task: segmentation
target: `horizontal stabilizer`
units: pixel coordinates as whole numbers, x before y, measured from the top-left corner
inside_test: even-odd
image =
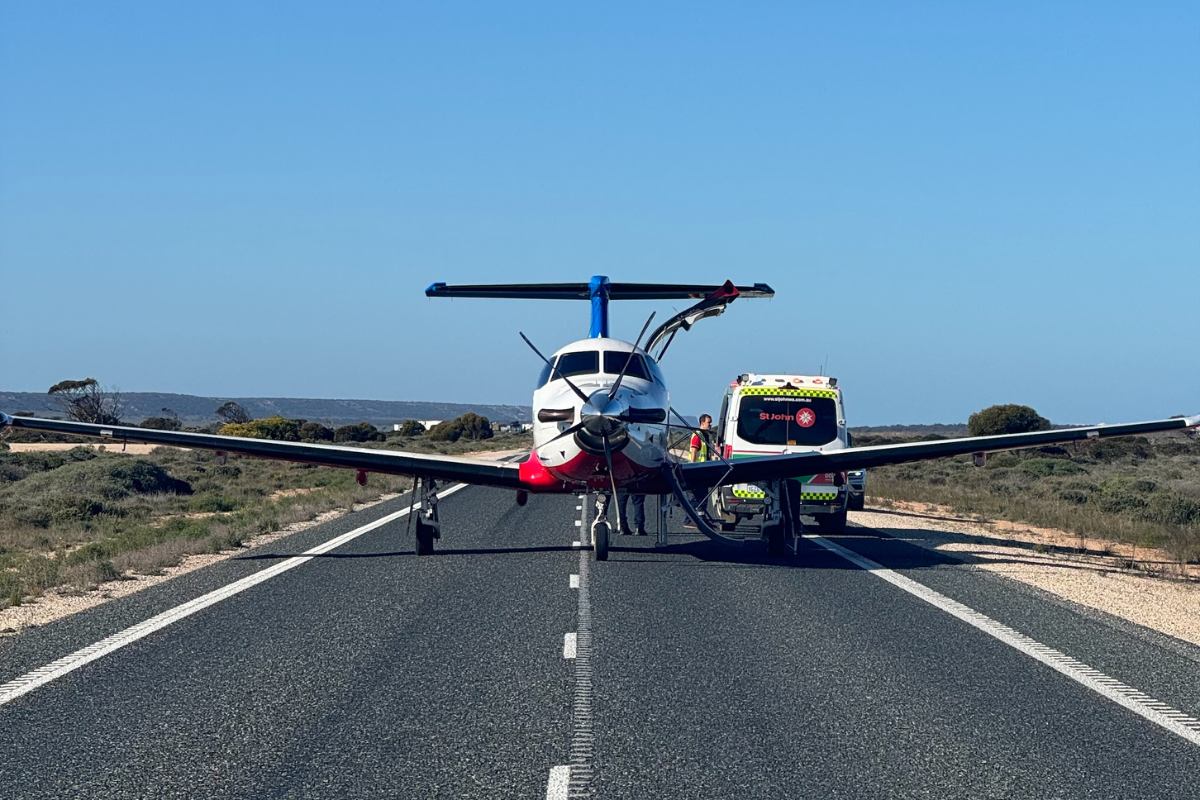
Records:
[[[592,285],[588,283],[450,285],[443,283],[433,283],[426,291],[427,297],[583,300],[590,300],[593,296]],[[641,283],[621,283],[613,282],[607,284],[607,300],[656,300],[705,298],[722,289],[722,285],[704,285]],[[751,286],[736,286],[738,294],[743,297],[772,298],[775,292],[766,284],[758,283]]]

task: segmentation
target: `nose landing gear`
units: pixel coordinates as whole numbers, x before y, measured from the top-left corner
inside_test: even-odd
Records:
[[[611,531],[611,525],[608,518],[608,513],[611,503],[611,495],[604,493],[597,493],[595,504],[595,518],[591,526],[591,535],[594,558],[598,561],[606,561],[608,557],[609,540]]]

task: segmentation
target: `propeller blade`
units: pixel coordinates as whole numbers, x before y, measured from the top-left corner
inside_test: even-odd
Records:
[[[589,402],[589,397],[565,376],[558,370],[557,366],[551,363],[522,332],[518,332],[520,336],[525,342],[543,362],[550,366],[556,376],[562,378],[573,391],[585,404]]]
[[[607,399],[612,400],[615,396],[631,363],[634,359],[636,351],[641,340],[655,316],[653,311],[647,320],[634,343],[634,349],[630,353],[627,360],[610,391]]]
[[[615,504],[617,501],[617,486],[613,464],[611,451],[608,434],[603,434],[603,440],[605,457],[608,469],[613,492],[612,502]]]
[[[584,422],[580,422],[566,429],[551,439],[541,445],[543,447],[569,435],[574,434],[584,426]]]

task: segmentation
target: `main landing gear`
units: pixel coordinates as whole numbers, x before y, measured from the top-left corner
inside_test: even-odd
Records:
[[[429,478],[420,478],[418,488],[421,500],[421,508],[416,514],[416,526],[415,530],[416,548],[416,555],[421,556],[434,554],[434,540],[440,538],[440,524],[437,505],[438,501],[436,480]]]
[[[764,487],[766,496],[763,516],[762,529],[767,545],[768,555],[778,557],[785,555],[789,538],[795,553],[799,551],[799,539],[803,531],[803,523],[799,514],[800,496],[799,487],[791,480],[769,482]]]

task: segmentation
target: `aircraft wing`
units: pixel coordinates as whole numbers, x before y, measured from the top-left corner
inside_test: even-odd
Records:
[[[0,413],[0,426],[47,431],[58,433],[97,437],[113,443],[135,442],[207,450],[325,466],[340,467],[379,473],[417,476],[512,489],[522,488],[518,465],[444,455],[411,453],[336,445],[317,444],[95,424],[27,417],[15,417]]]
[[[1134,435],[1200,426],[1200,415],[1156,421],[1118,425],[1101,425],[1036,432],[884,445],[742,459],[729,462],[714,461],[678,464],[684,484],[694,489],[739,483],[750,483],[825,473],[876,467],[959,455],[1002,451],[1099,438]]]

